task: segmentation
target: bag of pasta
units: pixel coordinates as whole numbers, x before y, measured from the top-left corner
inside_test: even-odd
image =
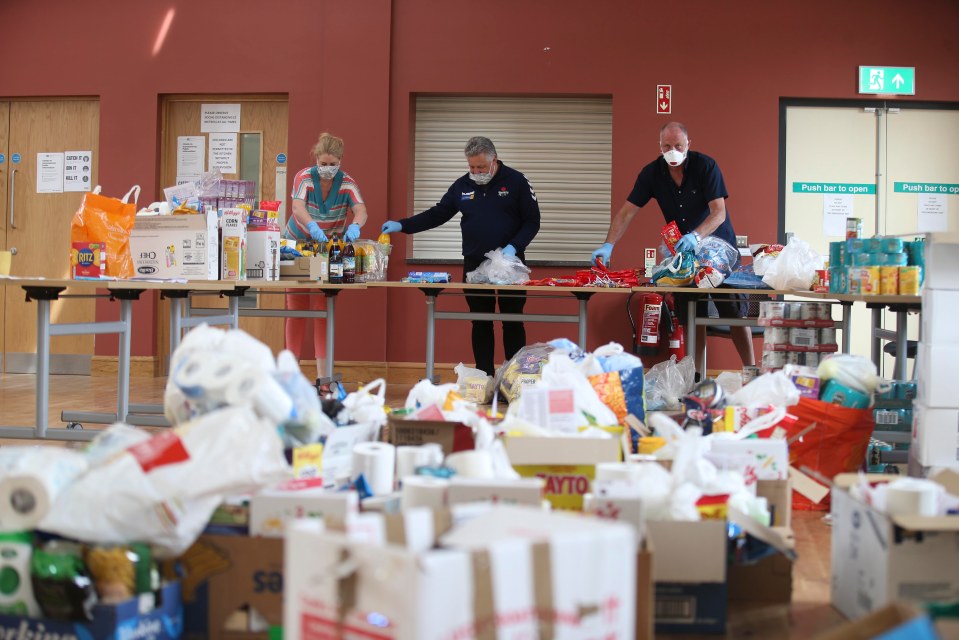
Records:
[[[80,207],[73,217],[71,224],[71,246],[95,244],[99,244],[101,251],[105,251],[105,269],[107,277],[128,278],[135,276],[134,267],[129,245],[130,236],[135,222],[140,187],[136,185],[120,199],[100,195],[100,185],[91,192],[85,193]],[[129,202],[132,195],[133,203]]]

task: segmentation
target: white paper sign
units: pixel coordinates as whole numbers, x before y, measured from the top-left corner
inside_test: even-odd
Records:
[[[836,236],[845,237],[846,233],[846,217],[854,217],[853,196],[850,194],[841,194],[837,195],[827,194],[823,196],[823,234],[826,236]]]
[[[63,191],[68,192],[82,192],[91,190],[92,172],[92,151],[65,151],[64,156],[63,181]]]
[[[922,193],[918,195],[918,232],[937,232],[948,231],[948,213],[947,196],[942,194],[930,194]]]
[[[206,140],[204,136],[181,136],[177,138],[177,176],[184,176],[194,175],[198,176],[204,171],[205,149]]]
[[[224,174],[233,174],[237,173],[237,143],[238,135],[235,133],[210,133],[209,138],[209,170],[219,169]]]
[[[186,175],[177,175],[175,185],[177,186],[189,183],[194,183],[198,181],[201,175],[198,174],[190,174]]]
[[[285,228],[286,220],[285,212],[286,190],[287,170],[287,166],[276,166],[275,186],[274,195],[275,199],[281,203],[278,212],[278,217],[281,223],[281,227]]]
[[[201,132],[207,133],[212,132],[240,132],[240,104],[202,104],[201,109]]]
[[[37,153],[37,193],[63,193],[63,177],[64,157],[64,153]]]

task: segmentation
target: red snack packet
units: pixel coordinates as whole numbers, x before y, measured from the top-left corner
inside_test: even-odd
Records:
[[[674,220],[663,227],[661,231],[661,235],[663,238],[666,245],[672,254],[675,255],[675,246],[682,237],[682,234]]]
[[[259,207],[261,210],[272,211],[278,211],[282,201],[270,201],[262,200]]]

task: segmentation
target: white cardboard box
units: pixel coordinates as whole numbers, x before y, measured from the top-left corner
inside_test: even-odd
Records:
[[[166,279],[217,280],[219,276],[217,216],[216,212],[210,211],[204,214],[137,216],[130,238],[130,248],[136,276]]]
[[[250,536],[282,537],[289,522],[297,518],[320,518],[331,516],[343,518],[350,514],[359,513],[359,502],[358,495],[355,491],[337,492],[323,489],[323,479],[306,479],[290,481],[253,495],[250,500]]]
[[[925,276],[923,286],[924,291],[930,289],[959,290],[959,244],[940,242],[929,238],[924,244],[925,264]]]
[[[487,501],[497,504],[517,504],[535,507],[541,507],[544,497],[545,482],[540,478],[496,479],[463,478],[454,476],[450,481],[448,495],[449,505],[472,502]]]
[[[632,638],[635,632],[636,563],[622,561],[637,556],[636,540],[629,526],[516,507],[496,507],[457,526],[442,538],[442,548],[416,553],[395,545],[377,546],[358,543],[345,536],[324,531],[322,523],[302,520],[294,524],[287,535],[285,576],[284,637],[294,640],[319,637],[359,637],[404,640],[435,640],[462,637],[543,637],[542,621],[549,621],[555,637],[573,640],[592,638]]]
[[[918,374],[918,383],[917,402],[932,408],[950,408],[959,407],[959,393],[957,393],[956,381],[959,380],[959,346],[949,346],[929,343],[923,340],[919,342],[917,358]]]
[[[959,319],[959,290],[931,289],[927,287],[922,293],[921,333],[923,342],[937,346],[959,346],[959,328],[957,328],[957,319]]]
[[[852,497],[848,489],[858,481],[858,474],[841,474],[835,478],[832,494],[832,605],[849,618],[858,618],[893,601],[901,600],[924,601],[947,601],[959,598],[959,517],[889,516]],[[959,492],[959,475],[947,471],[932,478],[945,486],[950,493]],[[869,482],[888,482],[896,476],[868,475]]]
[[[912,437],[910,453],[921,466],[926,467],[959,465],[959,408],[931,408],[918,400],[913,407],[913,416]]]
[[[278,212],[257,210],[251,213],[247,225],[247,240],[246,269],[247,279],[272,281],[279,280],[280,275],[279,266],[279,259],[280,229],[278,219]]]

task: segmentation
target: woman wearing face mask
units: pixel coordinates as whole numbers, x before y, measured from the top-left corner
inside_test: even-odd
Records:
[[[350,243],[359,238],[361,228],[367,220],[367,212],[357,182],[340,168],[344,150],[343,139],[323,132],[310,152],[316,163],[298,172],[294,178],[292,197],[292,214],[289,218],[284,233],[284,238],[325,243],[333,233],[339,234]],[[287,318],[285,330],[286,347],[300,359],[307,321],[312,320],[314,329],[314,349],[318,378],[330,375],[325,366],[326,319]],[[325,296],[314,294],[296,294],[292,292],[287,295],[287,308],[294,310],[321,310],[325,308]],[[347,227],[347,219],[352,211],[352,221]]]

